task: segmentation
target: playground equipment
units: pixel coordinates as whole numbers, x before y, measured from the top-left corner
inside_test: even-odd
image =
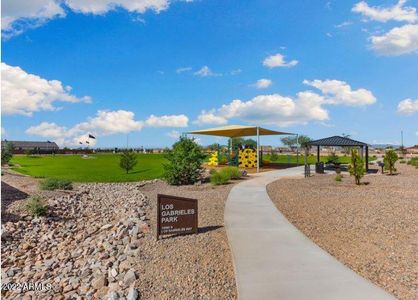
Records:
[[[238,166],[241,168],[256,168],[257,166],[257,154],[255,150],[250,148],[246,148],[244,149],[240,149],[239,152],[239,161]]]
[[[212,152],[211,152],[208,164],[210,166],[218,166],[219,161],[218,157],[219,155],[219,151],[214,151]]]
[[[252,136],[257,136],[257,149],[254,153],[261,153],[260,148],[260,136],[269,135],[290,135],[291,133],[276,131],[256,126],[229,125],[227,126],[198,130],[188,132],[188,134],[199,134],[206,135],[227,137],[231,139],[235,137]],[[239,151],[234,153],[233,149],[231,149],[228,159],[229,163],[234,163],[238,166],[239,164]],[[255,160],[256,168],[259,173],[260,162],[262,159],[261,157]],[[238,155],[233,155],[237,153]]]

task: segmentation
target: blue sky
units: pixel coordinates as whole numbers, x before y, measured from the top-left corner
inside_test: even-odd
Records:
[[[253,124],[318,138],[345,133],[356,139],[372,143],[400,143],[400,131],[404,130],[404,141],[406,145],[418,144],[418,1],[192,1],[141,0],[123,1],[36,0],[32,2],[7,0],[2,2],[2,139],[54,140],[63,145],[72,146],[84,141],[89,133],[97,136],[96,146],[124,146],[128,135],[131,146],[167,146],[173,143],[180,132],[229,124]],[[279,137],[262,138],[263,144],[279,145]],[[203,145],[219,140],[214,138],[200,137]]]

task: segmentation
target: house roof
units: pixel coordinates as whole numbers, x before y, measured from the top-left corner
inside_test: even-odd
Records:
[[[329,137],[312,141],[308,142],[307,145],[312,146],[367,146],[368,144],[345,137],[337,136],[331,136],[333,137]]]
[[[46,141],[11,141],[5,140],[0,142],[4,147],[5,143],[12,143],[15,148],[33,148],[52,149],[59,149],[58,145],[54,142]]]
[[[233,138],[234,137],[253,136],[257,136],[257,126],[230,125],[224,126],[219,127],[192,131],[187,133],[192,134],[197,134],[217,136],[221,136]],[[291,133],[276,131],[260,127],[259,128],[259,135],[290,135]]]

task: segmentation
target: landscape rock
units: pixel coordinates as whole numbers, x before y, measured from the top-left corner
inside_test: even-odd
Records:
[[[141,233],[149,227],[146,222],[139,220],[139,216],[145,216],[149,205],[147,197],[137,188],[148,184],[148,181],[138,183],[99,183],[79,184],[72,192],[57,194],[46,200],[49,206],[48,215],[41,218],[33,218],[24,214],[17,222],[7,222],[2,225],[2,267],[5,271],[2,276],[3,282],[43,281],[52,283],[56,288],[50,291],[45,292],[45,297],[57,299],[62,296],[78,299],[86,296],[102,298],[108,296],[112,299],[119,299],[121,294],[117,291],[121,289],[118,282],[120,275],[127,287],[136,280],[135,272],[131,270],[132,262],[127,260],[123,250],[127,247],[131,250],[137,250],[142,244],[138,241],[145,236]],[[13,291],[4,291],[1,295],[7,297]],[[17,266],[25,267],[23,275],[21,269],[15,268]],[[120,248],[119,239],[124,246]]]
[[[135,282],[136,278],[135,272],[131,269],[132,270],[127,271],[124,276],[123,279],[124,283],[126,286],[130,286],[131,284]]]
[[[131,287],[129,290],[127,297],[127,300],[135,300],[139,299],[139,294],[137,290],[135,288]]]

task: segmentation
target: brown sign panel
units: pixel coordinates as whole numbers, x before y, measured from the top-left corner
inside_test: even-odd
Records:
[[[198,207],[197,200],[193,199],[173,196],[168,195],[158,194],[157,209],[157,240],[160,235],[175,234],[184,234],[197,233],[198,229]]]

